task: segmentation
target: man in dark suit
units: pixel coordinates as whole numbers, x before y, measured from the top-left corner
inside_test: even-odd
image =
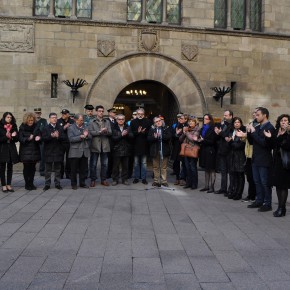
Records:
[[[57,189],[61,190],[62,188],[60,184],[61,172],[61,164],[63,160],[64,152],[62,143],[65,139],[64,133],[62,127],[57,122],[57,113],[49,113],[49,123],[44,129],[42,133],[42,139],[44,143],[45,172],[45,185],[43,189],[45,191],[50,189],[52,168],[54,168],[55,176],[54,182]]]
[[[108,160],[107,175],[107,179],[111,178],[113,167],[113,156],[112,154],[113,144],[111,136],[109,139],[110,143],[110,152],[107,153]],[[107,110],[108,114],[108,119],[110,122],[111,127],[111,131],[113,131],[113,129],[116,125],[117,123],[115,117],[116,119],[116,115],[117,111],[113,108],[111,108]]]
[[[256,200],[250,205],[248,205],[248,208],[257,208],[261,212],[272,211],[272,189],[270,185],[270,171],[273,165],[272,160],[272,148],[268,145],[272,143],[266,142],[266,138],[263,131],[270,132],[273,137],[275,129],[268,119],[269,117],[269,111],[265,108],[260,107],[256,112],[256,119],[259,125],[255,127],[251,124],[247,126],[247,136],[249,143],[253,145],[252,166],[253,173],[253,177],[256,188]]]

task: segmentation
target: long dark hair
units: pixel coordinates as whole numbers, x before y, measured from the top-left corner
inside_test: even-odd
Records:
[[[2,119],[1,120],[1,121],[4,125],[6,123],[5,120],[6,116],[9,115],[12,117],[11,120],[11,124],[14,125],[16,124],[16,120],[12,113],[10,112],[5,112],[3,115]]]
[[[213,117],[212,115],[207,113],[208,114],[204,114],[203,118],[203,120],[206,115],[210,120],[209,126],[210,124],[210,126],[214,126],[214,122]]]
[[[280,115],[277,119],[275,128],[278,129],[280,128],[280,122],[285,116],[288,120],[289,123],[290,119],[290,115],[286,114],[281,114],[283,115]]]
[[[234,117],[232,120],[231,126],[231,130],[234,131],[235,129],[234,125],[235,121],[239,120],[237,121],[239,121],[241,125],[242,126],[238,129],[244,132],[246,131],[246,128],[243,124],[243,122],[241,118],[239,117]]]

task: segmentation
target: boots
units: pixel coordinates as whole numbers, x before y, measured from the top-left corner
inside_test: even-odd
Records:
[[[202,191],[200,192],[207,191],[209,190],[209,181],[210,173],[207,171],[205,171],[205,187],[199,190]]]
[[[286,189],[276,188],[278,200],[278,208],[274,213],[273,211],[273,216],[276,217],[282,217],[286,215],[286,203],[288,196],[288,189]]]
[[[214,186],[215,182],[215,172],[211,172],[210,175],[210,182],[209,191],[208,189],[207,193],[211,193],[215,192]]]

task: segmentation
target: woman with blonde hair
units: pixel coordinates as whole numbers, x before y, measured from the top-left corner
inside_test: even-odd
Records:
[[[19,133],[20,149],[19,151],[20,161],[23,162],[23,174],[25,182],[25,190],[35,190],[36,188],[34,184],[34,179],[36,168],[36,164],[40,159],[40,144],[39,142],[41,138],[41,133],[36,123],[36,118],[34,113],[26,113],[23,118],[23,122],[19,128]]]
[[[188,119],[188,127],[183,127],[183,132],[179,139],[181,143],[184,143],[192,145],[198,145],[198,140],[200,132],[197,118],[194,116],[189,116]],[[197,164],[198,158],[188,157],[184,157],[184,161],[186,170],[186,184],[183,188],[187,188],[196,189],[198,186],[198,177]]]

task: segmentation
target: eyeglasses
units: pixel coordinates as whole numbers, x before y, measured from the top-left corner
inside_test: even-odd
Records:
[[[117,120],[122,121],[126,120],[124,119],[122,119],[118,118]]]

